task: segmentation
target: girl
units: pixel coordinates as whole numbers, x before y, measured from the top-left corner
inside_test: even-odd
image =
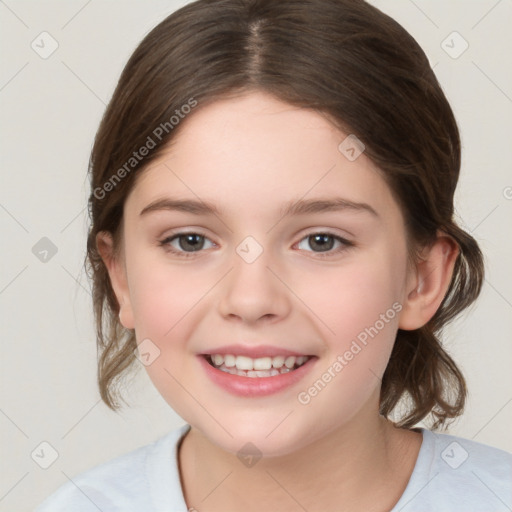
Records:
[[[512,508],[512,455],[477,443],[415,427],[423,419],[435,430],[462,413],[466,395],[464,377],[440,343],[439,330],[477,298],[483,281],[482,255],[475,240],[453,221],[453,198],[460,167],[460,140],[455,118],[421,48],[399,24],[362,0],[198,0],[173,13],[146,36],[126,65],[99,129],[92,153],[88,263],[93,282],[99,356],[99,385],[103,401],[114,410],[119,407],[119,379],[140,360],[160,394],[187,423],[156,442],[79,475],[52,495],[37,511],[304,511],[504,511]]]

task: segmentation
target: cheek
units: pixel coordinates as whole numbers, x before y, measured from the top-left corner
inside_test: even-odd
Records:
[[[183,385],[189,386],[188,382],[195,369],[188,344],[197,323],[197,315],[202,306],[202,299],[215,282],[210,274],[206,275],[198,272],[182,272],[175,264],[171,267],[162,261],[146,262],[142,256],[139,260],[132,258],[130,291],[137,341],[147,343],[143,347],[149,346],[153,358],[149,364],[145,364],[145,370],[155,387],[174,410],[183,417],[189,418],[191,407],[190,397],[184,390]]]
[[[176,334],[187,324],[186,317],[201,300],[211,286],[212,276],[197,272],[183,271],[175,263],[171,265],[166,263],[165,257],[160,256],[150,260],[142,255],[133,259],[130,271],[130,297],[134,316],[135,328],[139,336],[154,337],[155,341],[177,339]]]
[[[305,284],[303,296],[307,296],[307,305],[323,322],[329,334],[327,338],[337,340],[341,343],[349,337],[355,337],[366,328],[380,322],[381,315],[385,315],[395,302],[400,300],[400,285],[401,277],[398,272],[394,272],[383,257],[380,261],[367,262],[361,261],[355,264],[311,276]],[[386,318],[386,324],[397,324],[394,308]]]
[[[130,278],[130,295],[137,341],[150,340],[150,347],[157,346],[153,350],[158,356],[151,364],[146,366],[146,371],[155,385],[166,398],[181,396],[182,390],[178,383],[194,374],[196,361],[189,341],[206,313],[206,308],[211,308],[216,305],[210,301],[208,294],[223,275],[222,268],[220,273],[210,268],[192,270],[181,267],[175,261],[171,264],[166,261],[165,255],[155,255],[148,251],[138,251],[134,248],[128,271]],[[180,409],[179,403],[172,403],[173,407]]]
[[[386,285],[385,279],[379,279],[379,275],[368,273],[356,276],[353,272],[347,275],[338,274],[339,283],[344,285],[336,289],[329,303],[327,296],[321,297],[319,289],[315,306],[326,325],[322,333],[325,351],[318,363],[314,373],[305,381],[296,398],[302,413],[312,417],[321,417],[323,427],[316,424],[311,427],[310,436],[315,437],[322,435],[322,428],[331,428],[347,422],[366,404],[373,399],[376,408],[383,375],[388,363],[395,339],[401,305],[396,301]],[[333,287],[335,283],[333,278],[331,282]]]
[[[331,372],[324,379],[339,383],[331,388],[334,393],[349,394],[355,399],[361,400],[359,394],[367,396],[379,382],[387,365],[393,346],[398,326],[399,314],[402,308],[400,290],[403,277],[395,258],[381,253],[381,257],[358,261],[322,274],[318,273],[304,282],[304,288],[299,293],[301,297],[307,297],[307,305],[322,322],[317,322],[321,329],[320,337],[324,340],[324,359],[315,376],[321,379],[324,372]]]

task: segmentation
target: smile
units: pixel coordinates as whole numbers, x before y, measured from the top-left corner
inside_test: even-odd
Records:
[[[266,377],[272,377],[290,372],[299,368],[309,360],[311,356],[286,356],[280,355],[272,357],[268,356],[256,358],[247,357],[242,355],[223,354],[214,354],[205,356],[209,364],[215,368],[226,373],[243,377],[257,378]]]
[[[258,357],[252,358],[245,355],[237,355],[226,353],[222,354],[214,353],[197,355],[200,364],[209,380],[217,387],[233,395],[244,397],[262,397],[275,394],[298,385],[312,369],[318,360],[318,356],[290,355],[279,355],[278,350],[274,350],[274,355],[264,356],[265,352],[258,350]]]

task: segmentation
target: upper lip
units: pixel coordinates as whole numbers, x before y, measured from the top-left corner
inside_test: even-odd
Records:
[[[248,346],[246,345],[235,344],[231,345],[226,345],[201,352],[201,355],[214,355],[216,354],[225,355],[229,354],[234,355],[240,355],[252,358],[259,358],[267,356],[271,357],[280,356],[294,356],[298,357],[303,356],[308,356],[309,354],[304,353],[269,345]]]

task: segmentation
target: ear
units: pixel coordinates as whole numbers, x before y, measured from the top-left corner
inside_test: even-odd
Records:
[[[113,239],[111,233],[105,231],[97,233],[96,240],[97,248],[106,267],[109,275],[110,280],[120,308],[119,317],[120,322],[126,329],[134,329],[134,323],[126,271],[124,260],[123,258],[115,254]]]
[[[408,277],[405,297],[399,323],[399,328],[405,330],[414,330],[423,326],[434,316],[445,296],[451,281],[455,263],[459,253],[459,247],[453,239],[442,232],[438,232],[436,241],[424,249],[420,260],[415,268],[411,270]]]

